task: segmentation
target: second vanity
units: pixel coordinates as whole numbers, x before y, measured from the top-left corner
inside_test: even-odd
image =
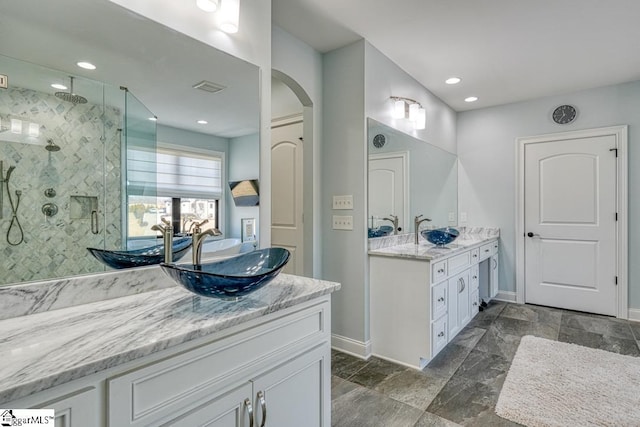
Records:
[[[499,230],[483,229],[469,232],[464,231],[455,242],[443,248],[437,247],[422,240],[417,246],[412,240],[414,235],[396,236],[370,241],[369,256],[371,336],[372,351],[375,356],[417,369],[423,369],[470,321],[478,312],[482,301],[487,302],[498,294],[498,270]]]
[[[6,298],[20,301],[36,295],[26,313],[0,321],[0,358],[0,408],[55,408],[56,426],[68,427],[221,425],[228,426],[330,426],[330,343],[331,293],[341,288],[337,283],[281,274],[268,285],[237,302],[198,297],[175,285],[155,267],[120,272],[62,281],[48,288],[27,285],[5,288]],[[63,299],[75,299],[80,287],[86,292],[94,286],[94,293],[103,292],[112,299],[85,301],[50,310],[44,306],[60,304]],[[116,293],[136,288],[139,281],[139,286],[154,286],[139,293],[112,297]]]

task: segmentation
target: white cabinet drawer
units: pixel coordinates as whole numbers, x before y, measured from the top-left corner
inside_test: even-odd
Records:
[[[451,275],[463,270],[467,268],[471,263],[471,251],[467,251],[463,253],[452,257],[448,259],[447,264],[448,274]]]
[[[108,412],[109,426],[144,426],[158,424],[159,419],[165,420],[176,411],[229,386],[231,375],[251,368],[260,360],[297,343],[328,339],[328,302],[313,306],[284,318],[255,327],[194,350],[124,374],[107,380],[109,404]]]
[[[471,253],[471,264],[478,263],[480,259],[479,256],[479,252],[480,254],[479,248],[475,248],[470,251]]]
[[[471,291],[476,290],[479,288],[479,265],[477,264],[473,264],[470,270],[470,287]]]
[[[432,315],[431,320],[435,320],[439,318],[447,312],[447,282],[445,281],[437,285],[432,288]]]
[[[494,251],[494,245],[498,245],[497,244],[496,242],[491,242],[480,246],[480,254],[479,256],[481,261],[488,258],[493,255]]]
[[[447,261],[445,260],[446,261],[441,261],[433,264],[432,271],[432,283],[437,283],[448,276],[447,267]]]
[[[447,345],[448,339],[447,316],[445,315],[440,318],[436,321],[432,323],[432,357],[436,357],[434,356]]]

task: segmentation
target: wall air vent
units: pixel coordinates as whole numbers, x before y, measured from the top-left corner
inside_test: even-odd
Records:
[[[215,93],[220,91],[227,87],[225,86],[220,85],[204,80],[194,85],[193,84],[193,88],[201,90],[212,93]]]

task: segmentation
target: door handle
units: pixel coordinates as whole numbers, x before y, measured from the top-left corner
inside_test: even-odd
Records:
[[[245,399],[244,403],[248,418],[249,418],[249,427],[254,427],[253,410],[249,397],[248,399]]]
[[[259,391],[257,394],[257,399],[259,402],[261,406],[262,412],[262,419],[261,417],[260,427],[265,427],[265,425],[267,417],[267,410],[266,405],[265,396],[263,391]]]
[[[540,237],[540,235],[538,234],[536,234],[532,232],[528,232],[527,235],[527,236],[531,238],[536,237]]]

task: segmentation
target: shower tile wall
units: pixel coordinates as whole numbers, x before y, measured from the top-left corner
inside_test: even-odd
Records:
[[[4,172],[10,166],[16,166],[10,181],[10,190],[15,202],[15,190],[22,190],[22,197],[17,215],[24,230],[24,243],[14,246],[8,244],[6,237],[11,218],[11,211],[5,187],[3,212],[4,216],[0,221],[0,284],[28,281],[103,271],[104,267],[86,252],[86,247],[121,247],[121,223],[120,140],[121,112],[117,109],[89,103],[75,105],[48,94],[27,89],[16,88],[0,91],[0,117],[2,124],[0,135],[0,160],[4,161]],[[97,197],[99,234],[92,234],[90,218],[72,219],[70,213],[71,196]],[[37,145],[10,141],[16,137],[5,126],[9,118],[20,118],[41,125]],[[49,202],[55,203],[59,209],[57,215],[47,219],[42,212],[42,205]],[[52,152],[45,150],[46,141],[49,137],[60,147],[60,151]],[[47,198],[44,193],[50,187],[56,191],[55,197]],[[13,229],[11,236],[15,240],[17,235]]]

